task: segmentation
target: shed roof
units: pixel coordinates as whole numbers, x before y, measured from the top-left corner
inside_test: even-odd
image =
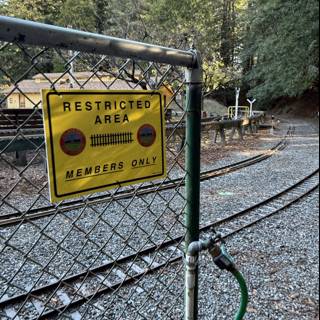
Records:
[[[70,88],[76,89],[99,90],[104,90],[108,89],[113,90],[124,90],[141,89],[140,86],[136,87],[136,84],[130,84],[123,80],[118,79],[115,81],[103,81],[105,82],[97,81],[89,81],[86,83],[83,81],[76,82],[71,88],[70,83],[71,82],[60,83],[56,83],[54,86],[55,89],[70,89]],[[14,93],[18,93],[22,92],[27,94],[28,93],[39,93],[43,89],[48,89],[53,88],[49,82],[36,82],[33,80],[23,80],[16,85],[16,89],[14,85],[1,91],[5,94]]]
[[[31,78],[34,79],[39,79],[43,80],[48,79],[52,80],[69,78],[69,73],[38,73]],[[80,72],[74,72],[72,73],[75,78],[85,78],[87,79],[93,76],[94,75],[96,75],[100,77],[103,76],[110,76],[110,74],[106,72],[101,72],[99,71],[95,73],[88,71],[84,71]]]

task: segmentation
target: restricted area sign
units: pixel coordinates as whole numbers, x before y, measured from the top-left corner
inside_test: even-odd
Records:
[[[42,96],[50,192],[50,198],[52,202],[126,185],[157,179],[165,176],[166,171],[164,117],[163,97],[160,91],[136,90],[128,91],[94,90],[42,90]]]

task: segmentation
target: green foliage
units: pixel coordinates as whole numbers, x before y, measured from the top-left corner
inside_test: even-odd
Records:
[[[246,48],[243,61],[252,60],[251,70],[247,70],[246,79],[251,88],[249,95],[255,96],[261,102],[265,104],[276,98],[283,96],[295,97],[301,94],[307,89],[317,84],[319,80],[318,76],[319,68],[319,3],[315,0],[256,0],[251,2],[247,14],[249,32],[246,38]]]
[[[137,0],[133,1],[129,0],[66,0],[63,5],[60,16],[57,22],[61,25],[92,32],[125,38],[140,40],[144,37],[145,31],[141,16],[145,6],[143,0]]]
[[[64,1],[62,0],[10,0],[6,1],[3,1],[3,4],[0,3],[0,14],[10,16],[41,22],[53,24],[55,22],[56,22],[60,14],[60,10]]]
[[[158,43],[177,48],[188,49],[194,46],[201,54],[204,63],[205,81],[206,92],[210,92],[218,87],[233,84],[239,79],[240,75],[239,64],[237,60],[240,33],[239,20],[243,11],[246,6],[246,0],[187,0],[182,2],[178,0],[149,0],[151,5],[152,9],[144,18],[148,27],[150,37],[153,43]]]
[[[143,0],[135,0],[134,7],[132,0],[124,0],[120,1],[114,0],[29,0],[22,1],[16,0],[7,0],[0,4],[0,14],[34,21],[54,24],[75,29],[80,29],[85,31],[103,33],[114,36],[135,38],[139,41],[144,37],[145,33],[140,15],[139,10],[143,10]],[[4,82],[21,80],[25,78],[29,78],[39,72],[54,72],[65,71],[64,62],[54,50],[48,51],[37,58],[37,68],[34,68],[28,72],[26,72],[30,66],[31,58],[27,56],[15,45],[10,45],[0,52],[2,61],[6,67],[7,75],[0,71],[0,81]],[[41,49],[34,47],[25,47],[28,55],[35,56]],[[92,63],[91,59],[88,63]]]
[[[207,90],[212,90],[218,86],[225,85],[234,78],[237,70],[234,66],[237,38],[236,22],[240,8],[244,6],[245,0],[185,0],[182,5],[181,0],[76,0],[54,1],[28,0],[24,1],[8,0],[1,10],[3,14],[43,22],[48,21],[59,25],[87,31],[102,33],[114,36],[153,43],[161,45],[184,49],[188,49],[194,46],[200,51],[204,62],[205,77]],[[55,57],[52,56],[53,69],[58,69],[55,65]],[[13,55],[11,60],[16,60]]]
[[[87,31],[183,49],[197,48],[203,59],[205,90],[206,94],[218,89],[220,91],[238,86],[242,83],[243,88],[251,89],[247,95],[254,96],[262,103],[267,103],[271,100],[283,96],[297,96],[307,89],[318,84],[319,60],[319,9],[317,0],[146,0],[0,0],[0,14],[64,26]],[[5,63],[13,79],[17,79],[28,67],[23,61],[23,52],[15,51],[14,46],[1,51],[1,58]],[[38,67],[42,70],[48,72],[63,70],[63,61],[53,50],[38,58]],[[29,54],[37,53],[36,49],[29,49]],[[3,80],[6,77],[0,74]]]
[[[61,13],[57,20],[59,25],[71,28],[78,29],[86,31],[94,31],[95,27],[95,22],[93,18],[94,16],[94,9],[92,1],[82,0],[66,0],[63,4],[60,10]]]

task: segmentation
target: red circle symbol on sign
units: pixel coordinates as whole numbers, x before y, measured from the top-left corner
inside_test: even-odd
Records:
[[[145,124],[139,128],[137,135],[138,141],[142,146],[147,147],[151,146],[154,142],[156,138],[156,131],[153,126],[149,124]]]
[[[79,129],[72,128],[67,130],[61,135],[60,142],[60,146],[64,153],[68,155],[74,156],[79,154],[84,150],[86,143],[86,139],[84,135]]]

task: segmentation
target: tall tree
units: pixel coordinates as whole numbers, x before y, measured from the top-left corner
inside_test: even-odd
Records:
[[[27,0],[23,1],[15,0],[6,0],[1,10],[3,14],[36,21],[53,23],[63,26],[120,37],[184,49],[188,49],[194,46],[200,51],[204,62],[206,87],[211,90],[222,84],[226,84],[234,78],[238,44],[238,31],[236,27],[239,10],[247,0],[183,0],[183,6],[180,0],[52,0]],[[50,71],[57,70],[56,66],[59,56],[50,58],[48,52],[46,60],[46,66],[43,70]],[[18,65],[14,58],[17,54],[7,55],[13,66]]]
[[[235,0],[223,0],[222,12],[221,35],[221,40],[220,53],[223,63],[224,61],[225,66],[229,66],[233,63],[235,46],[235,21],[236,17],[235,10]]]
[[[247,71],[246,79],[251,88],[249,94],[258,98],[261,102],[266,104],[273,99],[283,96],[295,97],[301,94],[306,90],[319,84],[319,4],[317,0],[252,0],[247,12],[248,32],[243,61],[251,61],[251,65],[246,66]]]
[[[230,81],[233,83],[234,77],[238,78],[238,59],[236,59],[239,49],[239,28],[236,28],[240,14],[246,6],[246,0],[187,0],[182,3],[178,0],[149,0],[151,4],[152,9],[146,18],[148,27],[153,42],[184,49],[189,49],[193,44],[200,52],[204,62],[205,80],[207,91],[210,91],[221,85],[227,85]]]

